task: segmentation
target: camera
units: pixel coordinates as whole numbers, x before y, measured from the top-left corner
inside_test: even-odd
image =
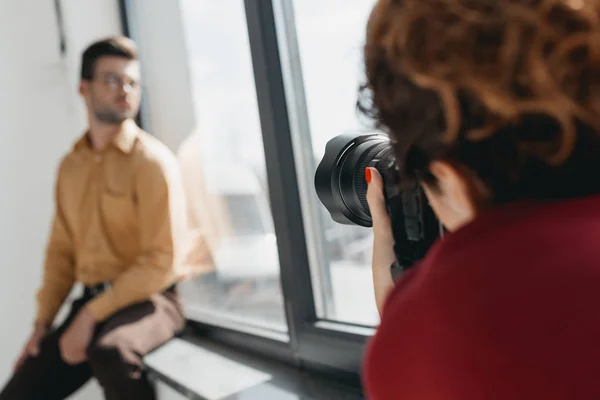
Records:
[[[388,212],[391,218],[394,238],[394,250],[397,257],[397,264],[391,267],[403,270],[409,268],[417,261],[421,259],[433,243],[443,233],[442,228],[429,204],[421,187],[418,183],[408,187],[401,185],[399,171],[389,137],[382,133],[347,133],[335,137],[327,143],[324,155],[317,168],[315,175],[315,185],[316,193],[334,221],[343,224],[371,227],[372,221],[366,197],[367,185],[365,178],[366,167],[376,168],[382,177],[384,185],[384,195]]]

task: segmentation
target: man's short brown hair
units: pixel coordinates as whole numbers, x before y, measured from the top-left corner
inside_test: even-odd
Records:
[[[137,45],[130,39],[123,36],[116,36],[103,39],[92,44],[85,50],[82,57],[81,80],[92,80],[94,76],[95,68],[97,62],[101,57],[110,56],[122,57],[131,60],[137,60]]]

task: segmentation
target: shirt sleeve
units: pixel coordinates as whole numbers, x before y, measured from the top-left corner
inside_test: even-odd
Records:
[[[50,235],[46,251],[42,284],[37,295],[37,301],[38,307],[36,321],[51,324],[73,286],[75,279],[74,252],[71,233],[68,228],[63,211],[59,195],[60,191],[60,170],[56,185],[55,204],[55,208]]]
[[[180,174],[175,157],[164,160],[146,160],[138,172],[135,182],[141,251],[134,264],[117,277],[110,289],[90,302],[88,308],[97,321],[102,321],[117,311],[129,305],[146,300],[153,294],[158,293],[174,283],[177,277],[176,267],[180,261],[182,244],[186,223],[185,214],[186,208]]]

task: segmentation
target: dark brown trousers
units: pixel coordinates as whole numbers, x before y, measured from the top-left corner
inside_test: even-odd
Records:
[[[183,329],[184,319],[179,297],[173,289],[164,293],[155,295],[150,300],[130,306],[116,313],[97,327],[93,342],[88,351],[88,361],[78,365],[68,365],[61,358],[58,344],[60,336],[68,327],[84,304],[92,298],[88,294],[73,303],[71,311],[64,323],[50,334],[41,342],[39,355],[26,360],[18,371],[17,370],[0,394],[0,400],[63,400],[83,386],[91,377],[95,377],[103,388],[107,400],[155,400],[154,389],[147,379],[142,367],[142,357],[166,342]]]

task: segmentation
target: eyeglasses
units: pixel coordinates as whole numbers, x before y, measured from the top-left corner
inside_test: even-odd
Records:
[[[103,78],[102,81],[110,91],[120,91],[122,88],[126,91],[132,91],[137,90],[141,88],[140,82],[133,80],[129,79],[127,80],[122,78],[118,75],[113,73],[106,73]]]

